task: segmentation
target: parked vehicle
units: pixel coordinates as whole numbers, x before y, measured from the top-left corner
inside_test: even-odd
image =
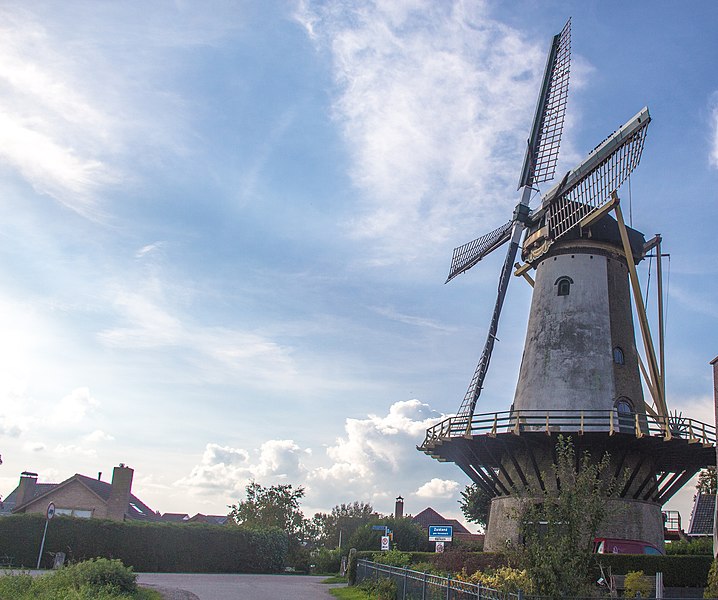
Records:
[[[637,554],[660,555],[665,553],[649,542],[634,540],[629,540],[606,538],[595,538],[594,552],[601,554],[617,553],[622,554]]]

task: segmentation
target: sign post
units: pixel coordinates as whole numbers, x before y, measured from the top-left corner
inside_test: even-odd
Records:
[[[445,546],[445,542],[451,542],[453,537],[453,526],[449,525],[434,525],[428,527],[428,538],[430,542],[436,542],[435,552],[439,553],[444,552]]]
[[[43,552],[49,521],[54,517],[55,513],[55,505],[51,501],[48,505],[46,513],[46,520],[38,558],[36,569],[40,570],[41,559]]]

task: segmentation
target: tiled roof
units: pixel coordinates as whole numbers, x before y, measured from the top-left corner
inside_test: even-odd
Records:
[[[190,519],[189,514],[183,513],[165,513],[160,516],[162,521],[167,522],[184,522]]]
[[[711,494],[697,493],[694,503],[688,534],[690,536],[713,535],[714,515],[716,499],[716,494]]]
[[[194,516],[190,518],[188,522],[193,522],[209,524],[216,525],[225,525],[228,521],[228,516],[224,515],[206,515],[199,513]]]
[[[41,497],[60,487],[68,484],[73,480],[79,481],[104,501],[107,502],[110,496],[112,485],[106,482],[79,474],[76,474],[59,484],[45,483],[37,483],[32,487],[33,495],[24,504]],[[131,494],[126,512],[127,518],[135,520],[159,520],[158,515],[150,508],[135,496]],[[0,510],[0,516],[11,514],[16,507],[17,487],[3,501],[3,506]]]
[[[426,529],[432,525],[452,525],[454,534],[468,534],[470,533],[460,522],[455,519],[448,519],[444,517],[432,508],[428,507],[413,517],[413,520]]]
[[[17,496],[17,488],[2,500],[2,506],[0,506],[0,516],[5,515],[9,515],[16,506]],[[55,488],[57,484],[40,483],[34,485],[33,492],[34,490],[33,499],[41,496]]]

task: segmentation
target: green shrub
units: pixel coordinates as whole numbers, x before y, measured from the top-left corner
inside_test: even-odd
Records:
[[[321,548],[312,552],[311,558],[313,567],[313,572],[323,574],[334,574],[339,573],[341,566],[341,562],[342,554],[340,550],[336,549],[331,549]]]
[[[666,556],[615,554],[597,554],[595,558],[595,569],[594,574],[597,580],[600,575],[599,563],[605,567],[611,567],[613,574],[623,574],[633,571],[642,570],[647,575],[653,576],[657,572],[663,572],[664,583],[665,587],[704,587],[712,561],[712,557],[699,555],[681,555]]]
[[[641,597],[648,597],[653,588],[650,582],[645,579],[644,572],[639,570],[640,571],[632,571],[626,574],[624,584],[624,597],[635,598],[639,593]]]
[[[137,571],[150,572],[229,572],[260,573],[279,572],[284,568],[288,549],[287,535],[279,529],[253,529],[235,526],[217,526],[201,524],[187,524],[127,522],[118,522],[96,519],[79,519],[67,517],[56,517],[49,526],[42,566],[51,567],[50,552],[65,552],[69,562],[78,562],[96,557],[117,558]],[[16,515],[0,519],[0,555],[15,556],[15,567],[35,566],[45,520],[43,515]]]
[[[666,553],[669,555],[713,555],[713,542],[712,537],[701,537],[690,540],[680,540],[666,544]]]
[[[56,573],[54,577],[57,583],[76,590],[86,587],[97,589],[107,588],[109,590],[125,593],[129,593],[137,591],[136,578],[131,567],[125,567],[120,560],[114,559],[96,558],[67,566]]]
[[[718,561],[714,560],[712,563],[708,573],[706,586],[704,590],[704,598],[718,598]]]
[[[97,559],[74,564],[55,572],[34,578],[27,574],[0,576],[0,600],[148,600],[159,597],[157,593],[149,590],[141,590],[136,586],[135,575],[118,560]]]
[[[389,550],[391,551],[378,552],[374,553],[372,559],[374,562],[386,565],[400,567],[407,567],[410,563],[411,556],[409,553],[405,553],[398,550]]]
[[[377,600],[395,600],[397,593],[397,586],[395,581],[389,578],[382,578],[376,579],[369,579],[365,580],[357,587],[362,590],[367,592],[371,597]]]
[[[33,577],[28,574],[21,574],[17,575],[9,575],[0,577],[0,600],[10,600],[23,597],[31,588],[33,584]]]
[[[533,584],[526,570],[521,570],[512,568],[507,567],[500,567],[494,571],[483,572],[478,571],[469,576],[465,570],[456,577],[461,580],[480,585],[480,586],[506,593],[516,593],[520,590],[524,592],[533,593]]]

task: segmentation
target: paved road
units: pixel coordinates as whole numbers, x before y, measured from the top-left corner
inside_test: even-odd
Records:
[[[137,579],[139,584],[160,588],[164,591],[168,589],[182,590],[186,593],[176,592],[172,600],[252,600],[328,600],[333,598],[328,590],[330,586],[320,583],[327,577],[319,576],[225,574],[163,574],[139,573]]]

